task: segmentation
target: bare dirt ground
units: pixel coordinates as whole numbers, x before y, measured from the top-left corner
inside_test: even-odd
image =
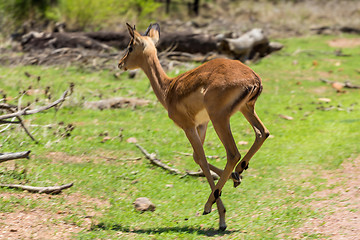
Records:
[[[349,48],[356,47],[360,46],[360,38],[350,38],[352,39],[346,38],[337,38],[339,39],[335,39],[328,42],[329,46],[333,47],[344,48]]]
[[[301,239],[308,235],[317,234],[328,236],[332,239],[341,240],[353,240],[360,239],[360,185],[360,155],[355,159],[346,159],[339,170],[333,171],[326,171],[323,175],[328,181],[328,185],[333,187],[333,188],[318,192],[315,192],[311,197],[318,199],[312,203],[312,209],[324,212],[323,218],[314,218],[307,221],[303,227],[293,230],[294,238]]]
[[[16,198],[29,199],[41,202],[46,205],[50,203],[53,198],[63,199],[63,205],[69,206],[66,210],[48,209],[49,207],[42,207],[42,204],[38,207],[31,209],[18,209],[13,212],[4,212],[0,213],[0,239],[16,240],[19,239],[25,240],[30,239],[44,240],[57,239],[71,239],[74,234],[90,229],[92,222],[92,217],[102,214],[94,210],[95,207],[102,209],[110,204],[104,200],[84,196],[77,193],[56,195],[34,194],[23,192],[25,193],[2,193],[1,198],[5,199],[14,197]],[[76,224],[69,220],[74,215],[81,220]],[[81,209],[81,213],[73,212],[72,208],[75,209]]]

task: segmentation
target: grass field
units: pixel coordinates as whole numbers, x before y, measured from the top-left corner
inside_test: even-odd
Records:
[[[38,213],[49,218],[45,225],[61,232],[61,226],[71,226],[75,229],[70,236],[76,239],[173,239],[199,239],[203,238],[228,239],[268,239],[291,238],[295,229],[300,228],[310,219],[323,217],[327,210],[311,207],[316,200],[314,193],[339,186],[344,183],[329,184],[326,174],[341,168],[344,161],[350,161],[360,155],[360,93],[358,89],[344,89],[338,93],[331,85],[321,82],[319,78],[360,85],[360,46],[342,47],[342,54],[334,54],[338,48],[329,46],[328,42],[338,38],[353,39],[352,35],[338,36],[317,36],[278,40],[285,45],[284,49],[249,66],[262,77],[264,90],[256,105],[257,113],[270,131],[271,136],[252,160],[249,168],[243,175],[243,183],[235,190],[230,182],[224,187],[222,199],[227,209],[228,230],[218,233],[218,215],[216,211],[206,216],[201,215],[210,190],[206,179],[172,175],[150,164],[133,144],[125,141],[131,137],[150,152],[156,153],[158,158],[181,171],[199,169],[191,157],[181,153],[192,153],[190,145],[182,131],[169,120],[166,112],[156,99],[144,74],[138,74],[135,79],[129,79],[127,74],[122,74],[118,80],[110,71],[94,72],[81,68],[64,68],[60,66],[0,66],[0,91],[5,92],[8,97],[14,97],[31,85],[33,89],[43,89],[49,86],[53,99],[58,98],[71,82],[75,84],[74,93],[59,111],[52,110],[24,118],[39,144],[32,142],[20,128],[13,128],[0,133],[0,152],[11,152],[32,150],[31,159],[11,161],[0,165],[0,183],[22,183],[36,186],[64,184],[74,181],[74,186],[59,195],[49,196],[31,194],[9,189],[0,188],[0,229],[5,229],[7,216],[17,213]],[[152,100],[151,104],[144,107],[100,111],[83,109],[83,101],[98,100],[100,95],[104,98],[116,96],[138,97]],[[237,142],[245,141],[238,147],[243,157],[254,139],[253,131],[241,114],[235,114],[231,120],[233,133]],[[223,167],[226,161],[225,152],[213,129],[209,126],[205,146],[206,155],[218,156],[208,160],[216,166]],[[156,211],[140,213],[133,208],[132,203],[138,197],[148,197],[156,206]],[[325,234],[310,231],[302,233],[302,238],[314,239],[327,238]],[[75,127],[70,136],[60,137],[69,123]],[[43,97],[35,95],[22,97],[22,103]],[[34,77],[25,77],[24,72],[41,77],[40,82]],[[324,196],[323,199],[336,199],[337,194]],[[291,116],[294,120],[287,120],[279,115]],[[8,234],[20,234],[20,229]],[[51,128],[43,126],[52,124]]]

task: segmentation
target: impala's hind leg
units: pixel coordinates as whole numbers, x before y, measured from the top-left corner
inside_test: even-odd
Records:
[[[255,134],[255,141],[249,150],[238,165],[236,166],[235,171],[236,172],[240,175],[243,171],[247,169],[250,160],[256,152],[257,152],[264,142],[269,135],[269,132],[261,121],[257,115],[255,111],[254,106],[255,103],[247,103],[240,110],[251,125],[253,127]]]
[[[231,132],[230,125],[230,117],[226,117],[226,115],[219,114],[215,116],[210,116],[215,130],[226,150],[227,158],[227,162],[218,182],[210,195],[206,203],[204,212],[210,212],[212,204],[218,199],[221,194],[222,189],[228,179],[231,175],[233,170],[240,159],[241,156],[238,150]]]
[[[205,124],[202,124],[197,127],[197,131],[203,145],[205,140],[208,123],[203,123]],[[234,172],[228,177],[234,181],[234,187],[235,185],[238,186],[241,182],[241,177],[238,173]],[[218,168],[215,166],[209,163],[208,165],[209,165],[210,170],[214,172],[219,176],[221,176],[223,172],[223,170]],[[195,151],[193,155],[194,159],[198,156],[195,156]]]

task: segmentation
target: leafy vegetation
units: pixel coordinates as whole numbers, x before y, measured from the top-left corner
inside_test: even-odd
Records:
[[[129,0],[125,1],[109,0],[100,1],[92,0],[58,0],[54,1],[48,0],[34,0],[30,1],[26,0],[0,0],[0,11],[6,19],[0,19],[0,24],[4,21],[4,27],[6,22],[11,26],[18,28],[26,21],[37,21],[41,22],[48,21],[64,21],[67,25],[68,29],[89,30],[97,30],[105,27],[110,27],[118,24],[125,19],[141,19],[145,17],[147,22],[151,20],[153,13],[160,7],[160,3],[158,3],[153,0]]]
[[[270,131],[271,136],[252,160],[241,185],[235,190],[230,182],[224,188],[222,198],[227,209],[228,231],[218,232],[217,214],[200,215],[210,190],[204,178],[179,178],[149,164],[146,159],[137,160],[141,154],[137,148],[126,140],[132,136],[150,152],[155,152],[160,159],[181,170],[198,168],[191,157],[181,153],[191,153],[190,145],[182,132],[168,119],[167,114],[150,89],[150,85],[143,72],[131,80],[125,72],[117,80],[110,71],[95,72],[73,67],[26,66],[0,67],[1,91],[11,98],[31,85],[33,89],[49,86],[53,98],[58,97],[71,82],[75,83],[74,93],[65,106],[59,111],[52,110],[26,118],[33,134],[41,143],[35,145],[19,127],[0,133],[1,152],[11,152],[32,149],[31,160],[19,160],[0,165],[0,182],[18,182],[36,185],[50,185],[74,182],[74,187],[48,201],[25,200],[20,197],[0,198],[0,210],[5,212],[43,208],[50,212],[67,211],[64,221],[80,226],[90,210],[80,204],[76,206],[67,206],[63,196],[67,193],[77,193],[87,198],[100,199],[110,204],[91,209],[99,214],[94,216],[91,228],[75,235],[76,239],[138,239],[172,239],[176,238],[195,239],[211,237],[225,239],[270,239],[287,238],[309,218],[322,218],[322,209],[311,208],[314,192],[330,188],[323,175],[324,171],[338,169],[345,159],[357,157],[360,152],[359,137],[360,105],[359,90],[342,89],[346,92],[339,92],[318,79],[325,78],[335,81],[348,81],[360,85],[359,69],[357,64],[360,60],[359,47],[342,49],[342,54],[334,54],[337,49],[328,45],[328,41],[338,37],[328,35],[279,40],[286,46],[284,50],[270,56],[251,66],[263,79],[264,90],[257,103],[257,113]],[[99,95],[105,98],[116,96],[140,97],[153,100],[151,105],[134,109],[89,110],[81,107],[84,101],[99,99]],[[231,118],[235,140],[249,142],[238,146],[243,156],[254,140],[253,131],[240,113]],[[225,152],[213,129],[210,125],[204,147],[207,155],[218,156],[208,160],[221,168],[225,163]],[[133,209],[132,202],[138,197],[149,197],[157,207],[155,212],[138,213]],[[76,126],[69,136],[60,138],[57,130],[68,123]],[[310,240],[326,236],[309,232],[305,237]],[[41,77],[40,81],[25,76],[24,71]],[[37,96],[23,96],[22,102],[33,101]],[[3,194],[19,193],[15,190],[0,189]],[[291,116],[293,120],[282,119],[279,114]],[[53,124],[50,128],[41,126]],[[352,36],[340,36],[348,39]]]

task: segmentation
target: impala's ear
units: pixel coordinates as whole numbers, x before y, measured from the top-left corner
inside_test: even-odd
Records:
[[[158,43],[160,36],[160,28],[159,24],[155,23],[156,24],[150,24],[144,35],[150,37],[153,41],[155,45]]]
[[[131,38],[134,38],[134,28],[132,28],[130,24],[126,23],[128,29],[129,35],[130,33]]]

